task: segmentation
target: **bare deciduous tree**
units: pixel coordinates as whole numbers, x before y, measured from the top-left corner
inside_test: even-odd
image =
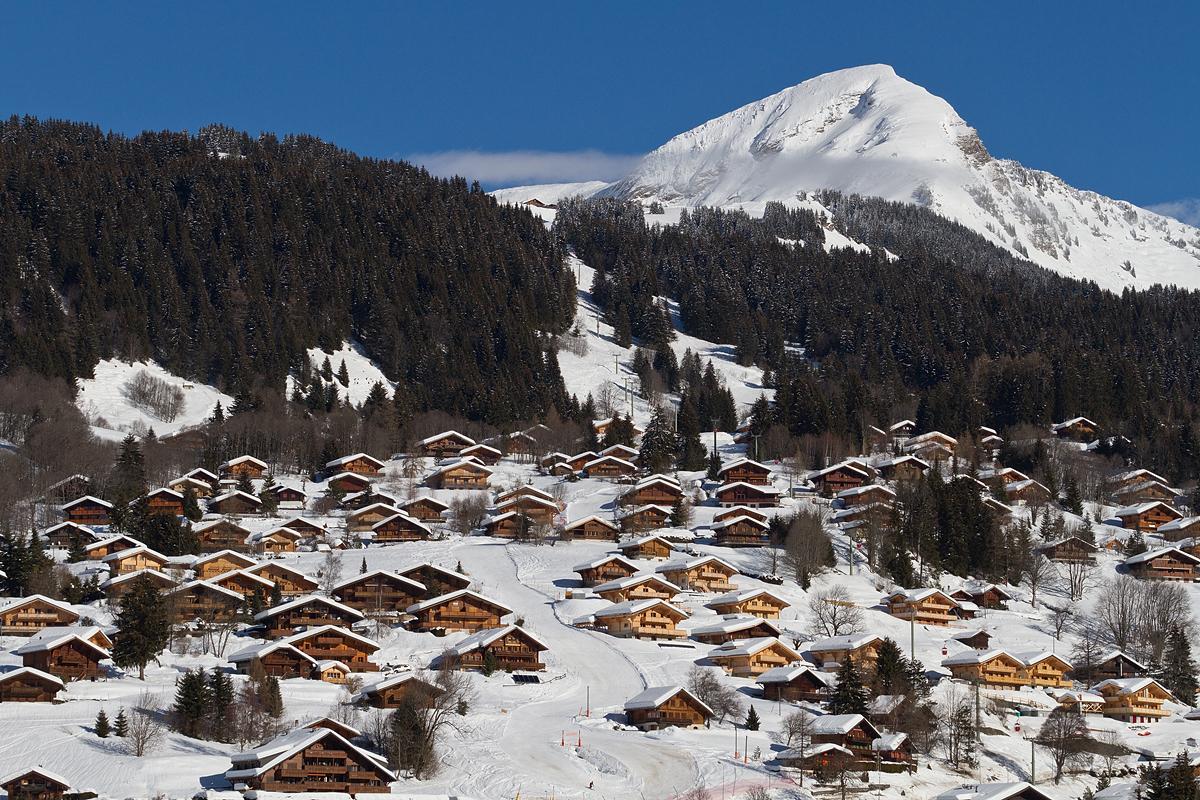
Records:
[[[1037,594],[1039,589],[1044,587],[1056,573],[1053,563],[1040,554],[1034,554],[1026,566],[1023,576],[1031,591],[1031,605],[1037,608]]]
[[[838,584],[820,592],[813,593],[810,599],[809,606],[811,614],[811,628],[815,636],[829,637],[847,635],[861,632],[863,623],[862,610],[853,603],[847,590],[843,585]]]
[[[740,697],[734,688],[723,683],[719,677],[719,671],[693,666],[688,675],[687,687],[690,692],[711,708],[718,717],[719,723],[723,723],[727,717],[739,718],[743,713]]]
[[[1066,770],[1073,768],[1083,768],[1090,758],[1090,751],[1095,743],[1082,716],[1077,710],[1059,707],[1053,710],[1047,718],[1035,740],[1037,744],[1049,751],[1051,759],[1055,766],[1054,782],[1057,784]]]
[[[1063,569],[1062,574],[1070,599],[1076,601],[1082,599],[1088,589],[1093,586],[1096,569],[1094,564],[1089,560],[1067,562]]]
[[[163,712],[160,699],[149,691],[145,691],[139,696],[128,717],[125,741],[131,756],[142,757],[153,751],[160,742],[165,733],[166,728],[162,718]]]
[[[326,554],[320,571],[321,587],[326,594],[330,594],[335,586],[341,581],[342,567],[342,558],[341,551],[331,548]]]
[[[486,494],[471,492],[465,496],[451,501],[451,513],[450,528],[461,535],[468,535],[474,530],[481,527],[487,515],[488,501]]]

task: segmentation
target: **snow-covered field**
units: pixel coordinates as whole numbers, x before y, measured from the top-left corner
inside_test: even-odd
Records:
[[[78,380],[77,405],[89,421],[95,434],[101,438],[119,441],[132,431],[140,435],[152,428],[158,436],[170,434],[201,423],[210,417],[218,401],[227,409],[234,399],[211,386],[180,378],[153,362],[126,362],[115,359],[106,359],[96,365],[93,378]],[[183,391],[184,407],[174,419],[164,420],[147,408],[133,404],[123,390],[127,383],[141,372],[145,372],[157,379]]]

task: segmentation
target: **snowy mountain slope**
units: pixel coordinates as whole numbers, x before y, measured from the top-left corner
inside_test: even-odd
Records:
[[[317,347],[306,350],[313,371],[318,373],[327,358],[332,371],[336,377],[342,363],[346,365],[349,383],[346,387],[334,379],[340,396],[344,398],[348,396],[350,402],[357,406],[364,402],[374,384],[378,382],[391,394],[395,387],[395,382],[388,379],[381,369],[365,352],[360,344],[354,341],[345,341],[336,351],[326,352]],[[290,397],[294,384],[293,376],[288,376],[285,389]]]
[[[869,65],[825,74],[733,111],[679,135],[647,155],[630,175],[602,190],[603,194],[680,206],[719,206],[796,200],[798,193],[826,188],[922,205],[961,223],[1015,253],[1068,276],[1093,280],[1106,289],[1143,288],[1158,283],[1200,288],[1200,230],[1118,200],[1071,187],[1053,175],[991,156],[977,134],[946,101],[897,76],[889,65]],[[525,187],[526,194],[540,197],[542,187]]]
[[[92,426],[93,433],[100,438],[119,441],[130,431],[141,434],[150,429],[160,436],[174,433],[206,421],[219,401],[226,409],[234,399],[210,386],[186,380],[169,372],[153,362],[124,362],[117,359],[107,359],[98,363],[91,379],[78,379],[76,404]],[[142,371],[182,391],[184,398],[182,410],[173,419],[164,420],[149,409],[131,402],[123,388]]]

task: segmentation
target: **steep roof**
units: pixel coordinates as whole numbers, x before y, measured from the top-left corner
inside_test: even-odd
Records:
[[[652,709],[658,708],[672,698],[679,694],[684,694],[708,716],[714,716],[712,709],[683,687],[676,685],[664,686],[649,687],[627,700],[624,705],[625,711]]]
[[[359,620],[365,619],[364,615],[358,610],[330,598],[309,593],[260,612],[254,616],[255,621],[264,620],[301,607],[312,604],[324,605],[354,619]]]
[[[377,770],[391,781],[397,778],[389,769],[383,756],[358,747],[350,742],[338,732],[328,728],[298,728],[254,749],[231,755],[232,767],[225,774],[226,779],[233,782],[262,775],[292,756],[319,742],[331,737],[335,739],[339,749],[354,754]]]
[[[549,646],[519,626],[510,624],[502,627],[480,630],[466,637],[448,648],[447,652],[457,656],[465,655],[478,649],[487,646],[511,633],[515,633],[531,642],[535,647],[541,650],[550,650]]]
[[[409,606],[406,610],[410,615],[462,597],[469,597],[479,602],[497,607],[502,612],[501,616],[512,613],[511,609],[500,603],[468,589],[462,589],[419,602]]]

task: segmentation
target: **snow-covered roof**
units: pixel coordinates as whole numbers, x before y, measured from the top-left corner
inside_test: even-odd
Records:
[[[1085,424],[1094,428],[1098,427],[1095,422],[1085,417],[1079,416],[1061,422],[1055,423],[1051,425],[1051,430],[1055,432],[1080,424]]]
[[[800,655],[787,645],[775,637],[757,637],[746,639],[730,641],[717,647],[709,653],[711,659],[750,656],[769,648],[782,648],[783,652],[792,660],[800,660]]]
[[[385,462],[366,453],[359,452],[354,454],[345,456],[328,461],[325,465],[326,469],[340,467],[359,459],[367,460],[377,467],[377,469],[382,469],[386,466]]]
[[[414,614],[459,598],[468,597],[482,603],[490,604],[502,610],[501,617],[513,611],[500,603],[468,589],[461,589],[419,602],[409,606],[406,610],[409,614]]]
[[[895,431],[902,428],[916,428],[916,422],[910,419],[904,419],[889,426],[888,431]]]
[[[690,632],[692,636],[697,636],[733,633],[762,626],[773,632],[776,637],[780,634],[780,629],[775,622],[746,614],[727,615],[718,621],[693,628]]]
[[[244,463],[251,463],[265,470],[269,467],[266,462],[249,455],[242,455],[230,459],[224,462],[220,466],[221,469],[226,469]]]
[[[719,475],[739,467],[747,466],[755,468],[767,473],[771,472],[771,468],[767,465],[747,457],[739,457],[722,466],[718,471]]]
[[[1132,677],[1130,678],[1110,678],[1093,685],[1090,689],[1095,692],[1102,692],[1106,688],[1114,688],[1121,694],[1127,694],[1137,692],[1152,685],[1157,686],[1159,690],[1174,700],[1174,695],[1153,677]]]
[[[421,503],[426,503],[436,507],[440,507],[440,510],[448,510],[449,506],[436,498],[428,495],[424,495],[400,502],[398,505],[402,510],[409,506]]]
[[[599,618],[615,617],[638,613],[652,608],[661,606],[672,610],[682,617],[688,617],[688,613],[662,599],[647,598],[645,599],[629,600],[619,603],[615,603],[605,608],[595,612],[592,616]]]
[[[475,440],[454,430],[448,430],[421,440],[417,445],[424,446],[448,438],[456,439],[466,445],[471,445],[476,444]]]
[[[916,456],[910,454],[906,454],[890,458],[877,462],[875,466],[879,469],[884,469],[909,462],[915,462],[923,469],[928,469],[930,465],[924,460]]]
[[[656,567],[655,571],[665,573],[689,570],[710,564],[719,564],[733,574],[738,574],[739,570],[728,562],[716,556],[707,555],[689,559],[667,562]]]
[[[854,713],[850,714],[830,714],[813,717],[810,733],[814,735],[827,735],[832,734],[843,735],[860,725],[867,725],[878,737],[878,732],[874,727],[862,714]]]
[[[876,492],[882,492],[893,497],[896,497],[896,492],[886,486],[879,484],[867,484],[862,486],[850,488],[837,493],[835,497],[843,499]]]
[[[595,522],[614,531],[619,530],[619,527],[609,520],[597,515],[591,515],[572,521],[565,526],[565,530],[573,530],[584,525],[589,522]]]
[[[1042,800],[1053,800],[1046,793],[1026,782],[1015,782],[971,784],[945,791],[936,796],[933,800],[1007,800],[1018,796],[1028,798],[1036,797]]]
[[[472,457],[469,457],[452,460],[440,466],[434,470],[433,475],[439,475],[454,469],[461,467],[469,467],[478,472],[488,474],[492,474],[493,470]]]
[[[1138,493],[1156,487],[1161,488],[1170,494],[1178,496],[1183,493],[1179,489],[1171,487],[1164,482],[1157,480],[1148,480],[1141,482],[1129,485],[1116,490],[1112,493],[1117,497]]]
[[[193,566],[197,567],[208,562],[221,559],[226,559],[245,564],[248,567],[255,564],[256,560],[245,554],[240,552],[228,549],[225,549],[200,556],[193,562]]]
[[[139,554],[143,554],[164,564],[168,562],[168,557],[152,549],[145,545],[137,545],[108,555],[101,558],[101,562],[119,561]]]
[[[1148,667],[1130,656],[1120,649],[1115,649],[1104,654],[1097,659],[1095,663],[1099,664],[1103,664],[1115,659],[1122,658],[1126,660],[1135,668],[1141,670],[1147,670]]]
[[[777,602],[783,607],[791,605],[787,601],[767,589],[759,588],[747,588],[730,591],[713,598],[706,604],[707,608],[743,602],[759,597],[767,597]]]
[[[853,756],[853,752],[847,748],[830,742],[816,744],[810,744],[803,748],[789,748],[777,754],[775,759],[785,761],[805,759],[828,753],[837,753],[849,757]]]
[[[756,517],[745,515],[738,515],[731,517],[726,517],[711,524],[710,529],[719,531],[740,524],[746,524],[764,531],[769,529],[769,525]]]
[[[946,599],[952,606],[956,606],[960,604],[951,598],[944,592],[939,589],[933,588],[907,588],[905,589],[899,589],[890,593],[883,598],[885,602],[899,598],[908,603],[918,602],[927,599],[936,595],[940,595]]]
[[[296,598],[260,612],[253,617],[257,621],[264,620],[301,607],[312,604],[322,605],[335,610],[346,616],[360,620],[365,618],[361,611],[327,597],[313,594],[308,594]]]
[[[501,627],[481,630],[471,634],[450,647],[447,652],[456,656],[462,656],[480,648],[485,647],[510,634],[515,632],[530,640],[535,646],[545,650],[550,650],[549,646],[521,627],[512,624]]]
[[[898,750],[908,739],[908,734],[901,732],[894,732],[882,734],[873,740],[871,746],[872,751],[885,752]]]
[[[1164,547],[1151,550],[1126,558],[1124,564],[1128,566],[1148,562],[1161,557],[1170,555],[1171,557],[1194,564],[1200,564],[1200,559],[1186,552],[1175,547]]]
[[[394,687],[408,683],[415,680],[419,682],[423,682],[421,678],[414,672],[402,672],[377,681],[369,686],[365,686],[352,697],[353,701],[363,700],[370,696]]]
[[[102,506],[109,509],[113,508],[112,504],[99,498],[89,495],[84,495],[61,506],[61,509],[66,510],[78,505],[88,502]]]
[[[828,686],[836,684],[836,676],[814,669],[809,665],[800,664],[773,668],[761,674],[755,679],[758,684],[785,683],[790,683],[804,673],[809,673],[815,680]]]
[[[203,580],[196,579],[187,582],[168,590],[167,594],[174,594],[184,592],[194,588],[203,588],[219,594],[225,595],[232,599],[242,601],[243,597],[240,593],[226,588],[207,580]]]
[[[356,754],[392,780],[397,776],[388,769],[386,760],[383,756],[358,747],[350,742],[338,732],[328,728],[298,728],[254,749],[231,755],[232,768],[225,773],[226,779],[233,782],[262,775],[292,756],[325,739],[333,737],[338,745],[337,749]]]
[[[208,500],[209,505],[217,504],[225,500],[236,497],[240,497],[254,505],[261,505],[261,500],[257,497],[251,494],[235,489],[214,497]]]
[[[585,471],[602,464],[611,463],[628,469],[632,471],[637,469],[636,465],[629,461],[613,455],[602,455],[597,458],[587,462],[582,466]]]
[[[615,561],[619,562],[627,568],[635,572],[640,568],[622,556],[617,554],[609,554],[600,557],[592,561],[577,565],[571,569],[574,573],[597,568],[607,563]]]
[[[260,658],[278,650],[288,650],[300,658],[308,661],[315,666],[318,662],[306,653],[283,639],[278,640],[256,644],[241,649],[228,656],[229,661],[236,664],[256,658]]]
[[[373,578],[380,577],[407,585],[412,590],[416,593],[424,593],[427,587],[415,580],[388,570],[377,569],[364,573],[356,574],[339,582],[330,589],[333,594],[342,589]]]
[[[64,681],[56,676],[33,667],[25,666],[0,673],[0,683],[6,682],[16,678],[28,675],[56,684],[61,687],[64,686]]]
[[[649,534],[638,538],[618,545],[618,550],[624,551],[636,549],[646,544],[656,541],[660,542],[672,550],[674,549],[673,545],[662,536],[654,534]]]
[[[883,715],[890,714],[902,705],[906,699],[906,695],[902,694],[881,694],[872,698],[868,704],[868,713],[874,715]]]
[[[1168,504],[1162,501],[1150,501],[1142,503],[1118,508],[1113,515],[1120,518],[1124,517],[1141,515],[1148,512],[1160,506],[1173,514],[1178,518],[1183,516],[1180,512]]]
[[[531,494],[522,494],[524,495],[513,496],[506,499],[497,504],[496,509],[503,509],[511,506],[526,505],[532,505],[539,506],[557,511],[559,507],[555,501]]]
[[[1158,526],[1157,532],[1160,533],[1185,530],[1200,523],[1200,516],[1189,516],[1179,518]]]
[[[847,651],[855,650],[881,640],[880,635],[863,633],[864,634],[850,634],[824,638],[811,642],[807,648],[812,652]]]
[[[380,649],[380,645],[376,642],[347,628],[331,625],[322,625],[300,631],[279,641],[293,645],[311,637],[333,633],[353,640],[374,651]]]
[[[1123,483],[1141,478],[1150,480],[1165,484],[1167,483],[1166,479],[1160,475],[1144,468],[1140,468],[1123,472],[1110,476],[1105,480],[1109,483]]]
[[[684,590],[662,577],[654,573],[640,573],[607,581],[593,588],[593,592],[599,594],[605,592],[630,588],[649,581],[655,581],[678,594]]]
[[[678,694],[684,693],[709,716],[714,716],[712,709],[681,686],[673,685],[669,686],[662,686],[648,687],[624,703],[624,710],[633,710],[654,709],[659,707]]]
[[[48,604],[65,612],[78,616],[67,604],[41,594],[33,594],[22,597],[10,599],[6,602],[0,605],[0,613],[3,613],[20,608],[33,602],[38,601]]]
[[[91,637],[101,630],[95,626],[79,627],[55,626],[42,629],[35,634],[13,652],[18,655],[50,651],[72,641],[76,641],[94,652],[98,659],[110,658],[108,650],[90,641]]]
[[[941,662],[943,666],[974,665],[986,663],[996,658],[1001,657],[1020,662],[1019,658],[1005,650],[996,648],[985,650],[970,650],[955,654],[945,659]]]
[[[238,568],[221,573],[209,579],[214,583],[220,584],[225,581],[235,577],[240,577],[244,578],[252,583],[257,583],[264,589],[269,592],[275,584],[272,581],[262,576],[242,568]]]
[[[72,783],[66,778],[58,774],[39,766],[22,768],[1,777],[0,778],[0,786],[8,784],[22,777],[32,774],[38,775],[45,779],[59,784],[69,789]]]
[[[165,585],[167,583],[174,584],[175,580],[161,571],[149,568],[144,568],[134,571],[115,575],[107,579],[100,584],[100,589],[107,589],[144,577],[150,578],[151,577],[159,578]]]
[[[754,484],[742,481],[736,481],[724,484],[714,490],[714,494],[719,494],[728,490],[739,488],[748,488],[760,494],[767,495],[776,495],[780,494],[780,490],[773,486],[768,485]]]

